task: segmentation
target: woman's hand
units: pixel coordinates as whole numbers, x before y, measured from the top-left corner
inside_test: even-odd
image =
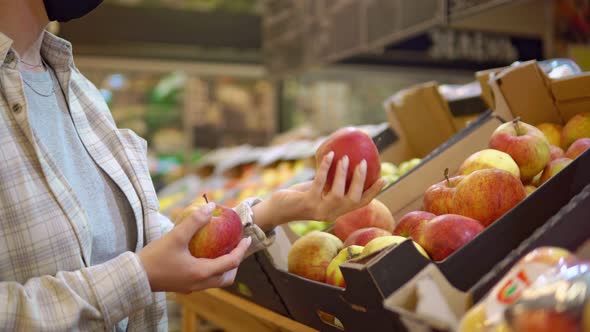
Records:
[[[324,157],[313,181],[305,182],[284,190],[277,191],[268,199],[254,206],[254,222],[264,230],[268,230],[280,224],[295,220],[308,220],[333,221],[339,216],[368,204],[380,191],[386,183],[384,179],[379,179],[370,188],[363,192],[364,183],[366,178],[367,164],[364,160],[356,166],[351,183],[347,192],[345,192],[347,171],[349,166],[349,160],[346,155],[338,162],[334,180],[329,192],[324,192],[324,187],[326,183],[328,172],[333,161],[334,154],[331,152]]]
[[[193,235],[210,220],[215,204],[209,203],[191,214],[180,224],[175,227],[161,238],[150,243],[138,253],[139,258],[143,265],[148,277],[152,291],[162,291],[188,293],[209,288],[230,286],[234,280],[238,266],[241,262],[251,242],[250,238],[243,239],[235,249],[228,254],[215,259],[197,258],[193,257],[188,249],[188,245]]]

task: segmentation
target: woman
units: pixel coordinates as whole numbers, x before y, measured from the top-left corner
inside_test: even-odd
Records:
[[[330,192],[322,192],[333,157],[332,153],[324,159],[313,181],[275,193],[265,201],[253,199],[242,203],[235,209],[243,220],[245,237],[231,253],[216,259],[196,259],[188,252],[188,243],[193,234],[209,220],[214,204],[209,204],[193,213],[187,221],[173,228],[170,221],[158,213],[158,203],[146,165],[146,142],[130,131],[117,128],[99,92],[75,67],[70,44],[44,30],[50,20],[65,21],[82,16],[98,5],[101,1],[63,0],[0,0],[0,304],[0,330],[163,330],[167,328],[164,292],[189,292],[232,284],[239,263],[244,256],[267,245],[274,227],[287,221],[304,219],[331,220],[344,213],[367,204],[385,184],[381,179],[363,193],[366,163],[358,165],[349,192],[344,191],[348,159],[339,160],[336,178]]]

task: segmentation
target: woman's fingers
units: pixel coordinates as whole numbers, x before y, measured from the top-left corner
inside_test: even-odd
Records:
[[[212,276],[221,274],[234,269],[238,267],[242,260],[244,256],[252,241],[250,237],[241,240],[237,247],[227,254],[214,259],[199,259],[203,262],[202,266],[206,268],[208,272],[208,276]]]
[[[344,156],[338,163],[334,179],[330,193],[336,197],[343,197],[345,192],[346,180],[349,164],[349,160],[348,156]]]
[[[384,178],[380,178],[369,188],[363,193],[360,202],[363,206],[367,204],[378,195],[385,185],[386,184],[386,180]]]
[[[352,202],[356,203],[360,202],[363,192],[366,175],[367,169],[367,165],[366,160],[363,159],[356,167],[354,173],[351,184],[348,191],[346,195]]]
[[[330,151],[323,159],[318,170],[317,171],[314,179],[312,185],[312,189],[316,194],[320,194],[323,192],[324,188],[330,168],[333,163],[334,157],[334,152]]]

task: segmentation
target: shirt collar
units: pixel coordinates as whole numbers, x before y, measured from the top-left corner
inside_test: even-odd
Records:
[[[43,39],[41,47],[41,54],[43,57],[56,72],[61,72],[69,70],[70,66],[73,62],[73,56],[71,43],[70,43],[64,39],[58,37],[48,31],[44,31]],[[5,60],[13,57],[17,58],[16,53],[11,49],[13,42],[8,36],[0,32],[0,67],[5,61]],[[8,54],[12,52],[12,56]]]

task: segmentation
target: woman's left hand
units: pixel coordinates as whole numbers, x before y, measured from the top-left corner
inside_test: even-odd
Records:
[[[380,191],[386,183],[384,179],[379,179],[367,190],[363,192],[367,169],[366,160],[359,163],[355,169],[348,191],[346,191],[346,179],[350,160],[345,156],[338,162],[332,186],[328,192],[324,191],[329,169],[333,161],[334,154],[332,152],[324,157],[313,181],[302,183],[274,193],[271,198],[262,202],[254,207],[255,222],[264,229],[268,229],[283,223],[295,220],[306,220],[333,221],[340,216],[368,204]]]

